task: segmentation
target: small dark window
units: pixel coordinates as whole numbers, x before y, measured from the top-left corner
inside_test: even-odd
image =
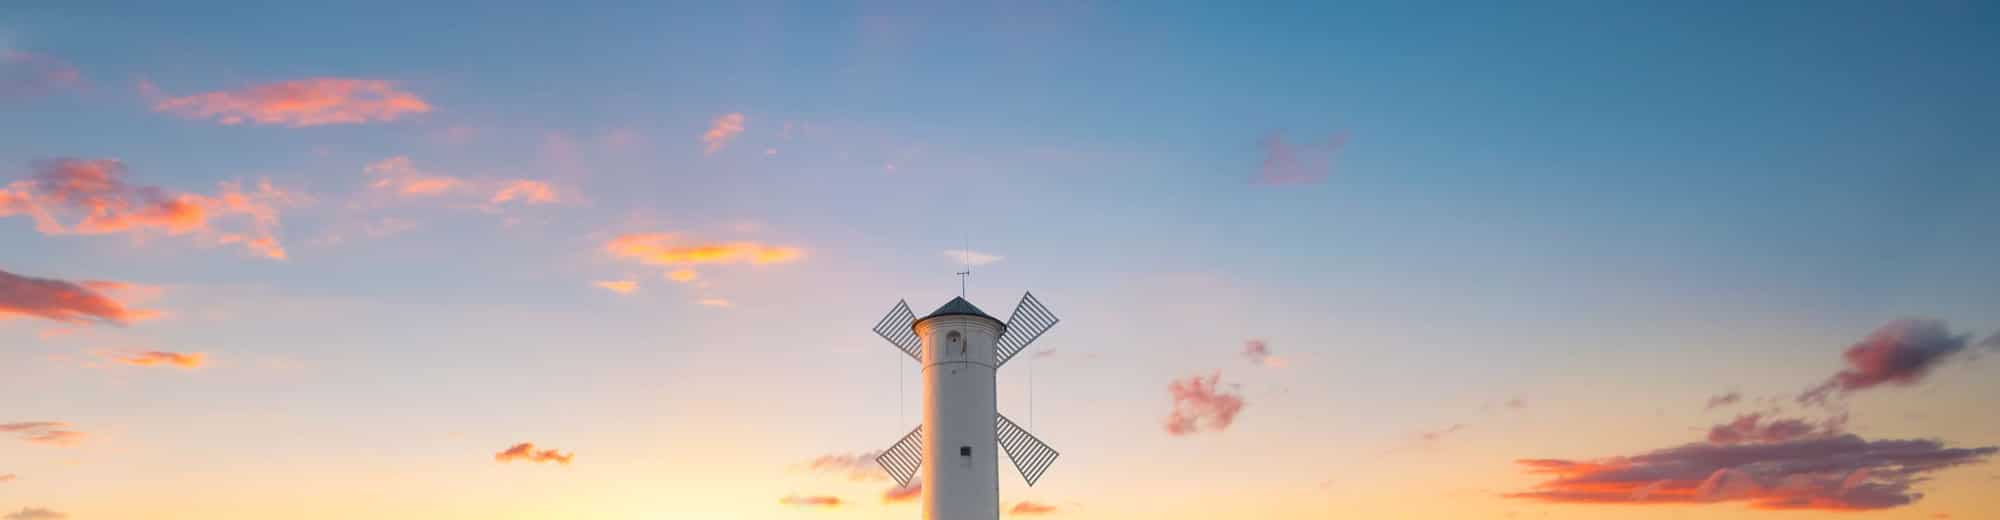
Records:
[[[971,452],[972,448],[969,446],[961,446],[959,452],[960,456],[971,456]]]

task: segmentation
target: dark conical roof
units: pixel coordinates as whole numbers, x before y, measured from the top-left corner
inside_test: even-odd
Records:
[[[968,315],[982,317],[999,321],[999,320],[985,313],[962,297],[956,297],[916,322],[935,317],[951,315]]]

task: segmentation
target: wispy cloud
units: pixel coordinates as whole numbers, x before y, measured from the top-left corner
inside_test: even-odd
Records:
[[[408,156],[393,156],[364,166],[363,173],[371,179],[368,184],[371,191],[404,199],[423,199],[438,200],[456,204],[463,208],[496,211],[505,204],[542,205],[565,202],[565,197],[552,185],[544,181],[525,179],[491,180],[471,179],[420,168]]]
[[[1004,259],[1004,257],[972,250],[956,249],[949,249],[941,253],[956,262],[966,265],[975,266],[981,266],[990,264]]]
[[[1325,179],[1332,171],[1334,157],[1347,140],[1346,134],[1338,134],[1321,143],[1305,144],[1287,144],[1280,132],[1272,132],[1263,141],[1265,155],[1257,175],[1251,180],[1254,184],[1277,185],[1317,183]]]
[[[779,499],[779,504],[804,508],[834,508],[842,505],[842,501],[839,497],[824,495],[802,495],[792,494]]]
[[[1951,334],[1943,321],[1929,319],[1903,319],[1887,323],[1843,352],[1847,368],[1831,376],[1824,382],[1800,394],[1796,400],[1801,403],[1825,403],[1830,397],[1840,396],[1886,384],[1911,385],[1919,382],[1938,364],[1966,348],[1972,336]]]
[[[1803,419],[1793,418],[1780,419],[1767,417],[1762,414],[1753,413],[1740,415],[1730,422],[1716,425],[1709,430],[1707,440],[1714,444],[1762,443],[1781,442],[1813,437],[1828,437],[1841,434],[1847,419],[1846,415],[1839,415],[1818,423],[1809,422]]]
[[[1009,515],[1016,516],[1025,516],[1049,514],[1057,511],[1056,506],[1029,501],[1022,501],[1017,503],[1009,509]]]
[[[4,520],[64,520],[70,518],[67,514],[44,508],[27,507],[13,513],[10,513],[0,518]]]
[[[154,366],[178,368],[185,370],[197,369],[205,365],[207,360],[207,354],[198,352],[190,353],[184,353],[161,351],[144,351],[125,353],[103,353],[99,356],[113,362],[131,366],[150,367]]]
[[[0,433],[14,434],[21,440],[27,442],[55,446],[72,446],[79,443],[88,436],[84,433],[67,429],[70,425],[62,422],[46,421],[33,422],[0,423]]]
[[[820,455],[801,465],[803,470],[814,473],[839,475],[854,481],[887,481],[888,475],[876,462],[876,458],[882,454],[881,450],[852,453],[841,453]]]
[[[10,482],[17,479],[17,476],[14,474],[8,473],[10,474],[0,474],[0,483]]]
[[[804,257],[804,251],[796,247],[769,245],[754,241],[714,242],[698,242],[690,243],[671,233],[632,233],[618,236],[606,242],[603,247],[606,253],[617,258],[634,260],[645,264],[681,267],[697,264],[774,264],[794,262]]]
[[[259,182],[256,191],[245,192],[237,182],[222,183],[216,196],[172,192],[158,187],[128,184],[126,180],[127,170],[122,162],[111,159],[60,158],[33,162],[34,177],[0,187],[0,217],[25,215],[33,219],[39,232],[50,235],[76,234],[91,235],[126,233],[142,236],[152,234],[199,236],[211,244],[240,244],[256,255],[283,260],[288,254],[275,236],[280,224],[280,206],[302,204],[307,198],[275,188],[267,181]],[[214,229],[212,220],[240,216],[248,225],[234,230]]]
[[[1742,397],[1741,392],[1732,391],[1727,393],[1710,397],[1706,402],[1704,409],[1709,410],[1733,405],[1741,401]]]
[[[638,290],[637,282],[632,280],[616,280],[612,281],[597,281],[592,284],[597,287],[617,293],[622,294],[629,294]]]
[[[745,116],[740,113],[729,113],[713,119],[708,130],[700,137],[705,146],[705,154],[712,154],[721,149],[732,139],[744,130]]]
[[[1288,361],[1284,358],[1272,355],[1267,342],[1259,339],[1245,341],[1241,354],[1246,359],[1256,365],[1273,368],[1283,368],[1288,366]]]
[[[105,295],[103,291],[115,291],[132,286],[116,282],[94,281],[74,282],[24,276],[0,270],[0,317],[10,315],[23,315],[76,324],[96,323],[124,324],[155,316],[157,312],[130,308],[126,304]]]
[[[301,127],[338,124],[356,124],[393,121],[400,118],[432,111],[432,106],[416,94],[399,89],[395,83],[384,80],[320,77],[248,86],[237,90],[216,91],[178,97],[166,95],[150,83],[141,83],[141,91],[153,99],[153,110],[193,119],[213,120],[224,125],[250,124]]]
[[[727,299],[715,298],[705,298],[697,300],[698,304],[705,306],[723,308],[729,308],[733,307],[733,303]]]
[[[1420,432],[1416,435],[1416,440],[1426,444],[1433,444],[1438,442],[1452,434],[1462,431],[1468,427],[1464,424],[1454,424],[1450,426],[1442,429]]]
[[[1164,428],[1170,435],[1179,436],[1192,434],[1204,431],[1219,432],[1227,429],[1244,406],[1243,397],[1220,387],[1220,371],[1205,377],[1198,375],[1172,381],[1167,388],[1172,400],[1172,409],[1164,421]]]
[[[1517,461],[1530,473],[1548,477],[1531,491],[1505,494],[1509,498],[1558,503],[1646,505],[1739,502],[1756,509],[1841,511],[1886,509],[1911,504],[1924,496],[1911,488],[1942,469],[1983,462],[2000,447],[1949,448],[1934,440],[1866,440],[1853,434],[1762,443],[1732,444],[1696,443],[1629,456],[1587,460],[1531,459]]]
[[[538,463],[554,462],[563,465],[568,465],[573,461],[574,453],[563,453],[555,449],[537,450],[533,443],[524,442],[512,446],[494,455],[494,460],[501,463],[509,463],[517,460]]]
[[[0,102],[40,96],[62,90],[79,88],[84,85],[83,76],[77,68],[67,62],[50,56],[8,49],[0,48]]]
[[[665,278],[671,281],[683,283],[692,282],[699,278],[699,273],[695,269],[689,268],[680,268],[670,270],[665,273]]]

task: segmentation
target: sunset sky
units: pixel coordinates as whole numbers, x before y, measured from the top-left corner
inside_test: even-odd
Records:
[[[1001,508],[1009,518],[1304,519],[2000,519],[2000,95],[2000,7],[1992,3],[1827,1],[1315,5],[1209,8],[1140,1],[937,7],[900,3],[514,7],[292,2],[272,7],[0,5],[0,520],[667,519],[916,519],[921,506],[870,460],[920,421],[917,365],[869,330],[900,299],[923,314],[959,294],[1002,318],[1030,290],[1063,321],[999,374],[1000,410],[1063,454],[1032,489],[1002,463]]]

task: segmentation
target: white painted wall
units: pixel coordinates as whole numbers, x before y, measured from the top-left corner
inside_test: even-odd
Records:
[[[996,401],[994,351],[1002,323],[991,318],[951,314],[919,321],[913,326],[923,343],[925,460],[922,471],[926,520],[995,520],[999,519],[997,446],[995,435]],[[960,447],[970,447],[970,456],[961,455]]]

